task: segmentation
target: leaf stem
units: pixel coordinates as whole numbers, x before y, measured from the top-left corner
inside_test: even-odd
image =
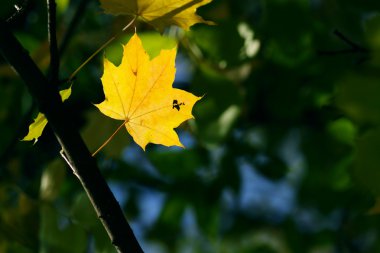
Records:
[[[102,50],[107,46],[114,40],[117,38],[127,29],[134,23],[137,17],[138,16],[136,16],[118,33],[112,37],[99,48],[87,59],[71,74],[68,80],[69,83],[83,67],[91,60]]]
[[[113,138],[121,129],[128,121],[130,119],[126,119],[114,132],[98,149],[92,154],[92,158],[93,157],[102,149],[110,142]]]

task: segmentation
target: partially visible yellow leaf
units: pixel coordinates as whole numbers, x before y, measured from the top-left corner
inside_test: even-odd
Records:
[[[117,15],[130,15],[140,17],[145,21],[161,32],[163,31],[165,27],[172,25],[176,25],[186,30],[187,30],[194,24],[198,23],[215,24],[210,21],[206,21],[201,17],[196,14],[196,9],[211,2],[213,0],[100,0],[102,7],[106,13]]]
[[[72,90],[71,91],[71,86],[67,89],[66,89],[59,91],[60,97],[61,95],[62,102],[63,102],[69,98],[71,94]]]
[[[48,122],[44,114],[40,113],[39,112],[36,118],[35,118],[33,122],[29,127],[29,131],[27,135],[21,140],[24,141],[30,141],[34,140],[34,144],[37,142],[39,137],[41,136],[44,129]],[[61,90],[59,93],[63,102],[69,98],[71,94],[71,86],[67,89]]]
[[[39,112],[36,118],[35,118],[33,122],[29,127],[29,131],[27,135],[21,140],[26,141],[30,141],[34,140],[34,144],[37,142],[39,137],[41,136],[44,129],[48,122],[44,114],[40,113]]]
[[[101,79],[105,96],[105,100],[101,103],[96,105],[102,113],[114,119],[122,120],[127,130],[137,144],[145,150],[146,145],[149,143],[161,144],[167,146],[178,146],[183,147],[174,128],[178,127],[181,123],[193,117],[191,112],[194,103],[202,98],[182,90],[173,88],[172,84],[174,80],[175,72],[175,64],[176,48],[169,50],[162,50],[158,56],[151,61],[148,55],[145,51],[137,34],[134,34],[124,49],[122,61],[120,65],[116,66],[105,58],[104,61],[104,72]]]

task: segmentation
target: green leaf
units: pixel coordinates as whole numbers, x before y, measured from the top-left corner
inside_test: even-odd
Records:
[[[328,132],[338,140],[345,144],[354,145],[355,138],[356,136],[357,130],[353,123],[349,120],[345,118],[340,118],[330,123],[327,127]]]
[[[139,38],[141,39],[144,49],[148,54],[151,60],[152,59],[159,55],[160,51],[166,49],[171,49],[177,46],[177,41],[174,37],[164,36],[159,33],[155,31],[148,31],[144,32],[139,32]],[[106,54],[108,59],[112,62],[118,65],[121,61],[123,52],[123,48],[119,44],[125,44],[129,41],[133,34],[126,34],[119,39],[118,39],[117,43],[113,43],[107,47]]]

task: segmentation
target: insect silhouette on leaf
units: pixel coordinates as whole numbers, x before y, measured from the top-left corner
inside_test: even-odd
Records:
[[[180,106],[185,105],[185,103],[181,102],[183,103],[178,103],[178,100],[173,100],[173,104],[172,109],[174,109],[174,108],[178,110],[179,112],[180,110]]]

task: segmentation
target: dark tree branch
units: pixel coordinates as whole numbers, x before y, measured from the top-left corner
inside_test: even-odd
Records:
[[[0,20],[0,52],[25,82],[31,94],[35,100],[41,112],[45,114],[57,138],[68,161],[81,183],[93,205],[96,212],[107,232],[113,244],[119,253],[141,253],[143,252],[128,223],[119,205],[100,172],[95,161],[88,150],[78,132],[70,123],[71,121],[62,104],[56,85],[51,85],[41,72],[25,50],[11,32],[6,23]]]
[[[50,52],[50,64],[49,75],[51,83],[55,85],[58,85],[59,75],[59,68],[60,60],[57,41],[56,28],[56,4],[55,0],[47,0],[47,6],[48,28],[48,36]]]

